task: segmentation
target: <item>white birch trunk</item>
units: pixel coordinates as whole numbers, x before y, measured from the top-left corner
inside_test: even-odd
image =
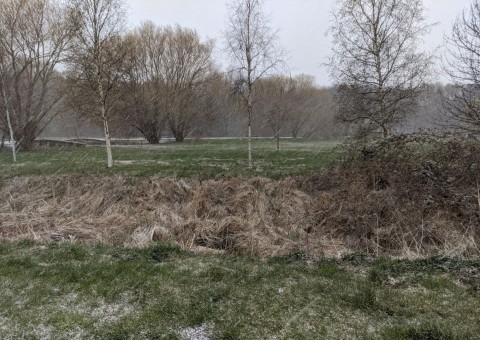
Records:
[[[102,105],[102,116],[104,124],[104,131],[106,147],[107,155],[107,167],[109,168],[113,167],[113,160],[111,144],[111,139],[109,131],[108,121],[106,116],[105,115],[105,109]]]
[[[278,130],[276,136],[276,143],[277,141],[276,150],[279,151],[280,149],[280,130]]]
[[[16,142],[14,136],[14,134],[11,122],[10,115],[8,108],[6,108],[7,123],[8,125],[10,136],[10,142],[12,150],[13,162],[15,162],[17,161],[16,156]]]
[[[248,115],[248,165],[249,169],[253,169],[252,152],[252,114],[253,110],[252,103],[252,95],[251,84],[249,87],[249,92],[247,102],[248,109],[247,107]]]
[[[252,136],[251,129],[251,125],[249,122],[248,129],[248,165],[251,170],[253,166],[252,159]]]
[[[8,108],[8,103],[5,89],[2,85],[2,93],[4,98],[4,102],[6,111],[7,124],[9,129],[10,138],[10,142],[12,150],[13,162],[17,162],[16,155],[16,144],[14,136],[13,128],[11,123],[10,112]]]
[[[98,81],[98,89],[101,100],[101,117],[103,121],[105,142],[107,155],[107,168],[109,168],[113,167],[113,158],[111,146],[111,139],[109,130],[108,121],[105,104],[105,97],[102,84],[100,77],[97,81]]]

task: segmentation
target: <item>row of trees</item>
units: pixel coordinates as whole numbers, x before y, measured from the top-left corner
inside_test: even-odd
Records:
[[[202,41],[196,31],[178,26],[162,28],[148,21],[129,33],[125,27],[126,12],[123,0],[72,0],[67,3],[54,0],[3,0],[0,5],[0,129],[23,150],[30,150],[35,139],[59,112],[72,111],[92,118],[101,123],[106,143],[108,167],[113,165],[110,134],[112,120],[119,120],[134,127],[151,143],[158,143],[167,129],[178,142],[203,125],[234,113],[245,118],[249,165],[252,165],[252,125],[257,120],[256,130],[268,129],[278,138],[287,131],[294,137],[301,133],[312,134],[312,117],[324,110],[333,92],[336,102],[335,108],[337,121],[355,125],[363,135],[378,132],[385,138],[409,115],[416,111],[432,74],[435,54],[419,51],[419,45],[432,26],[424,21],[422,0],[343,0],[337,2],[333,12],[334,22],[330,30],[334,45],[328,65],[336,88],[331,92],[316,88],[311,77],[303,76],[294,78],[278,75],[288,73],[284,60],[285,54],[263,11],[261,0],[232,0],[228,5],[228,18],[224,34],[225,50],[232,60],[228,73],[221,73],[212,57],[214,46],[213,40]],[[480,125],[480,50],[480,0],[473,0],[471,7],[458,17],[451,35],[445,39],[449,47],[445,64],[453,84],[444,98],[443,109],[460,127],[478,129]]]
[[[255,137],[271,137],[276,135],[276,131],[280,130],[280,137],[337,138],[343,136],[345,129],[335,123],[332,113],[335,109],[333,99],[334,88],[316,87],[312,76],[302,75],[293,77],[275,75],[266,77],[258,82],[256,93],[256,103],[253,113],[252,122]],[[208,94],[211,100],[204,110],[196,104],[192,102],[192,110],[185,110],[182,119],[190,123],[185,124],[184,134],[177,137],[201,138],[206,137],[232,137],[247,136],[246,115],[241,98],[236,94],[231,82],[220,74],[211,90],[214,95]],[[112,134],[119,138],[145,137],[153,145],[162,138],[175,138],[166,118],[162,111],[155,113],[153,106],[159,96],[157,92],[150,93],[147,88],[141,87],[140,95],[133,96],[136,90],[127,90],[122,96],[118,115],[112,116],[111,125]],[[77,116],[67,111],[56,117],[43,132],[41,137],[101,137],[98,124],[84,116]],[[131,97],[136,101],[132,106],[127,102]],[[280,115],[277,120],[276,113]],[[277,127],[271,125],[275,123]]]
[[[125,29],[125,3],[121,0],[73,0],[67,3],[54,0],[4,0],[0,5],[0,68],[2,108],[0,127],[22,150],[29,150],[35,140],[57,113],[68,109],[92,118],[102,124],[106,144],[108,168],[114,165],[111,150],[111,121],[119,118],[142,133],[149,142],[158,143],[165,129],[169,130],[178,142],[195,128],[199,118],[213,117],[220,110],[238,108],[244,103],[247,121],[249,142],[249,158],[251,166],[251,128],[254,106],[257,102],[256,88],[261,79],[284,65],[276,41],[276,35],[269,30],[267,18],[263,14],[260,0],[234,1],[229,5],[230,15],[226,33],[226,42],[233,61],[231,72],[227,75],[221,73],[212,58],[214,44],[212,40],[202,41],[195,30],[179,27],[160,27],[148,21],[129,33]],[[310,117],[315,106],[298,103],[300,96],[313,95],[314,82],[306,78],[290,79],[278,76],[262,83],[265,98],[280,98],[274,109],[263,103],[268,113],[268,123],[274,126],[274,133],[278,135],[285,126],[287,117],[294,118],[292,104],[287,108],[287,101],[297,102],[298,117]],[[292,133],[296,136],[305,124],[306,118],[300,118],[293,124]]]

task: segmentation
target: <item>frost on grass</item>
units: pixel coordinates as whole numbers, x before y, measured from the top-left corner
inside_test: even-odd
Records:
[[[125,294],[118,299],[117,302],[111,303],[107,303],[103,298],[95,297],[93,301],[91,300],[81,300],[77,294],[70,294],[57,299],[55,305],[57,311],[64,312],[75,313],[80,315],[85,318],[94,321],[95,327],[99,329],[106,325],[117,322],[119,320],[135,312],[134,311],[135,306],[130,303],[127,294]]]
[[[191,327],[181,330],[180,335],[186,340],[208,340],[212,337],[210,337],[211,333],[208,326],[206,325],[200,325],[202,326],[195,327]]]
[[[15,338],[20,334],[28,334],[34,338],[45,339],[55,339],[61,333],[63,337],[71,339],[82,339],[89,334],[90,330],[84,329],[79,325],[69,329],[59,328],[51,323],[51,318],[61,317],[65,315],[85,320],[92,324],[95,329],[101,330],[106,326],[113,324],[126,317],[134,313],[134,306],[129,303],[126,297],[120,298],[118,302],[112,303],[107,303],[102,299],[96,298],[92,300],[81,298],[76,294],[70,293],[53,299],[47,304],[43,304],[36,307],[30,307],[26,312],[30,316],[27,323],[21,325],[6,317],[0,317],[0,333],[8,337]]]

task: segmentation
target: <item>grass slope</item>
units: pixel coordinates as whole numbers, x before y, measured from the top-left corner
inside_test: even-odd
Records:
[[[247,166],[247,145],[245,140],[231,139],[227,140],[206,140],[139,146],[113,146],[115,165],[112,169],[106,169],[106,156],[104,147],[97,146],[93,147],[79,148],[48,149],[39,151],[18,153],[18,163],[12,164],[11,155],[7,152],[0,153],[0,173],[4,176],[66,174],[70,173],[81,174],[128,174],[136,176],[150,176],[155,175],[166,176],[211,178],[221,176],[233,177],[238,176],[261,176],[275,178],[297,175],[305,175],[313,173],[331,163],[335,156],[333,149],[338,143],[330,141],[291,139],[280,142],[281,150],[277,151],[275,141],[270,139],[259,139],[254,141],[254,169],[249,170]]]
[[[337,339],[359,338],[382,339],[477,339],[480,333],[479,260],[464,261],[441,257],[417,261],[373,259],[352,255],[342,260],[311,262],[301,253],[266,260],[228,255],[195,255],[183,252],[175,247],[159,244],[143,249],[112,248],[98,245],[82,246],[70,244],[39,244],[32,242],[0,243],[0,333],[2,339],[71,339],[75,338],[144,339]]]

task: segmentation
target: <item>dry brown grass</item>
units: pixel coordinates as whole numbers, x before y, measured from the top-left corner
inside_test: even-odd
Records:
[[[388,140],[374,143],[353,145],[345,154],[345,159],[341,166],[328,172],[328,179],[325,174],[307,179],[303,187],[308,188],[315,196],[315,189],[324,194],[313,210],[319,213],[320,222],[315,226],[333,237],[342,239],[349,249],[355,249],[378,255],[393,255],[405,257],[427,256],[437,254],[468,256],[480,254],[478,246],[480,238],[480,209],[477,185],[480,174],[480,144],[477,140],[435,135],[411,135],[395,137]]]
[[[301,250],[314,257],[337,256],[354,251],[368,252],[374,255],[388,255],[414,257],[442,254],[466,256],[479,254],[480,225],[477,183],[480,160],[480,148],[475,144],[462,145],[460,153],[458,142],[444,141],[440,144],[428,144],[430,149],[412,153],[412,140],[403,139],[347,153],[349,159],[341,166],[310,177],[275,180],[260,178],[238,178],[202,181],[191,179],[160,178],[140,179],[118,176],[95,177],[91,176],[77,177],[71,175],[23,177],[7,181],[0,189],[0,239],[14,240],[26,238],[47,241],[100,242],[111,244],[142,247],[158,240],[179,243],[183,248],[198,251],[231,252],[264,256],[281,255]]]
[[[297,182],[291,179],[279,181],[259,178],[216,181],[181,180],[160,178],[140,179],[129,182],[123,177],[104,177],[40,176],[14,179],[1,188],[0,195],[5,198],[0,207],[0,236],[4,239],[32,238],[38,240],[66,240],[80,242],[94,241],[132,246],[144,246],[153,241],[161,240],[177,242],[187,249],[210,249],[260,255],[270,255],[281,254],[304,247],[312,202],[312,197],[297,188]]]

